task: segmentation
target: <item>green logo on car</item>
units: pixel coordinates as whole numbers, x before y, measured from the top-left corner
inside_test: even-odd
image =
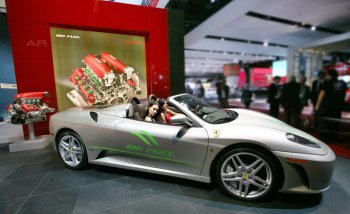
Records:
[[[158,147],[159,147],[159,145],[152,135],[145,131],[141,130],[137,131],[139,132],[132,132],[130,133],[136,136],[144,142],[142,143],[144,143],[149,146],[152,147],[152,145],[154,145]],[[150,140],[151,142],[147,141]],[[148,140],[146,138],[147,136]]]
[[[143,130],[140,130],[136,132],[130,132],[137,137],[142,140],[142,141],[147,147],[135,145],[130,145],[129,143],[126,147],[127,150],[132,151],[148,153],[148,154],[153,155],[167,157],[171,157],[173,153],[171,152],[173,151],[163,150],[154,147],[159,147],[159,144],[151,134]]]

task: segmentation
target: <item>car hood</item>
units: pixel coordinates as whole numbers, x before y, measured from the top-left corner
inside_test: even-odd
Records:
[[[229,109],[238,113],[238,115],[237,119],[231,122],[230,123],[230,124],[241,125],[245,125],[263,127],[275,129],[282,131],[288,132],[292,132],[294,133],[299,131],[301,130],[295,129],[297,128],[292,127],[284,122],[268,115],[254,111],[250,110],[242,109]]]
[[[269,147],[277,151],[285,151],[302,153],[308,151],[314,154],[323,155],[327,154],[330,150],[326,144],[311,135],[293,127],[283,122],[268,115],[254,111],[243,109],[228,109],[238,113],[237,119],[229,123],[223,124],[220,129],[225,132],[229,133],[229,135],[242,136],[248,136],[248,139],[255,140],[259,139],[263,142],[270,142]],[[315,149],[311,147],[308,147],[294,143],[292,143],[286,139],[285,134],[290,133],[310,140],[320,145],[322,147],[319,149]],[[233,130],[238,130],[234,133]],[[236,126],[233,129],[232,126]]]
[[[231,124],[240,125],[252,126],[259,127],[264,127],[266,128],[278,130],[283,132],[290,133],[309,139],[316,142],[322,142],[305,132],[293,127],[282,121],[270,116],[269,115],[254,111],[250,110],[242,109],[229,109],[238,113],[239,116],[238,116],[236,120],[232,121]]]

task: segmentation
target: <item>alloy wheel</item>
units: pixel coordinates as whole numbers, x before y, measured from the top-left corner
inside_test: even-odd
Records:
[[[75,167],[79,165],[81,162],[83,158],[83,154],[84,150],[82,145],[77,138],[71,135],[64,135],[60,140],[58,148],[59,152],[60,155],[65,164],[66,164],[71,167]]]
[[[248,199],[253,199],[263,197],[267,193],[268,193],[272,186],[273,173],[267,161],[266,161],[261,157],[255,154],[248,152],[238,152],[231,155],[225,160],[221,166],[220,175],[221,180],[227,191],[235,196],[239,198]]]

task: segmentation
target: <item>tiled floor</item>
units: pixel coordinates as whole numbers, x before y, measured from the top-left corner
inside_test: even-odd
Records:
[[[94,166],[87,170],[77,171],[66,169],[60,162],[57,155],[50,146],[41,150],[12,153],[8,153],[8,145],[0,143],[0,213],[31,213],[36,214],[43,213],[47,214],[60,213],[68,214],[73,213],[110,213],[145,214],[196,213],[200,214],[207,213],[284,213],[315,213],[319,214],[328,213],[346,214],[350,213],[350,159],[337,158],[336,165],[331,188],[321,195],[301,195],[279,194],[276,200],[265,203],[251,203],[239,201],[228,197],[210,185],[191,181],[163,176],[159,176],[114,168]]]

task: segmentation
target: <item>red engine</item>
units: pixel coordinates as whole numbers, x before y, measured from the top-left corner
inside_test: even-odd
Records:
[[[6,110],[11,116],[11,120],[6,122],[14,124],[25,124],[42,121],[46,120],[46,114],[51,113],[56,110],[47,106],[45,102],[45,98],[48,97],[48,92],[30,92],[18,94],[14,97],[15,99],[14,103],[7,105]]]
[[[129,89],[133,89],[135,93],[140,96],[141,92],[138,74],[133,67],[128,66],[113,56],[106,52],[101,52],[100,55],[96,55],[90,54],[86,55],[82,61],[85,65],[85,67],[75,69],[69,78],[76,88],[68,93],[67,94],[68,98],[77,106],[106,105],[127,101],[128,96],[127,95]]]

